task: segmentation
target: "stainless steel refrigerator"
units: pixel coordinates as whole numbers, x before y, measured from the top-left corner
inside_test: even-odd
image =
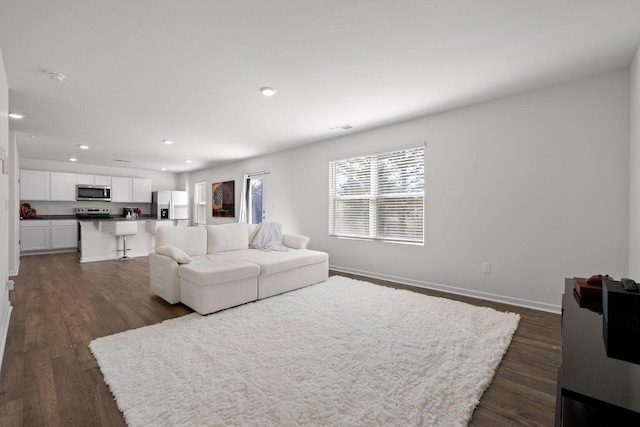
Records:
[[[189,206],[188,193],[184,191],[161,190],[152,192],[152,197],[151,214],[156,216],[157,219],[180,220],[189,220]]]

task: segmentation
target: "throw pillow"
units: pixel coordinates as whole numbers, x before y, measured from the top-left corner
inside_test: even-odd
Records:
[[[155,249],[156,253],[157,253],[173,258],[177,263],[182,264],[186,264],[192,261],[190,257],[185,252],[180,249],[176,247],[170,246],[160,246]]]
[[[283,242],[287,247],[295,249],[306,249],[307,245],[311,238],[302,235],[284,234],[283,237]]]

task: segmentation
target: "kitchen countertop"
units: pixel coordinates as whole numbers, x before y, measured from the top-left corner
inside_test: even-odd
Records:
[[[125,216],[111,216],[107,218],[84,218],[78,220],[80,221],[122,221],[127,220]],[[136,221],[157,220],[159,219],[155,218],[155,217],[142,215],[137,218]]]
[[[32,218],[19,218],[24,221],[45,220],[57,220],[76,219],[76,215],[37,215],[36,217]]]
[[[38,215],[33,218],[21,218],[21,220],[26,221],[49,220],[75,220],[77,219],[81,221],[119,221],[126,220],[126,216],[111,216],[107,218],[85,218],[79,219],[74,215]],[[137,220],[151,220],[166,221],[164,220],[159,220],[156,218],[149,215],[142,215],[137,218]]]

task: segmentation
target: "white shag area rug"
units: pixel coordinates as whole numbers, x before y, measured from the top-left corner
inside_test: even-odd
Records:
[[[195,314],[97,339],[89,345],[129,426],[372,426],[466,426],[482,394],[489,385],[518,325],[519,315],[380,286],[335,275],[326,282],[206,316]]]

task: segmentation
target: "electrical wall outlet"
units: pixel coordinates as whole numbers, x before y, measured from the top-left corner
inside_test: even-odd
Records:
[[[6,284],[5,286],[8,291],[14,290],[14,286],[15,284],[13,280],[7,280]]]
[[[486,262],[482,264],[482,273],[487,274],[491,274],[491,263],[488,263]]]

